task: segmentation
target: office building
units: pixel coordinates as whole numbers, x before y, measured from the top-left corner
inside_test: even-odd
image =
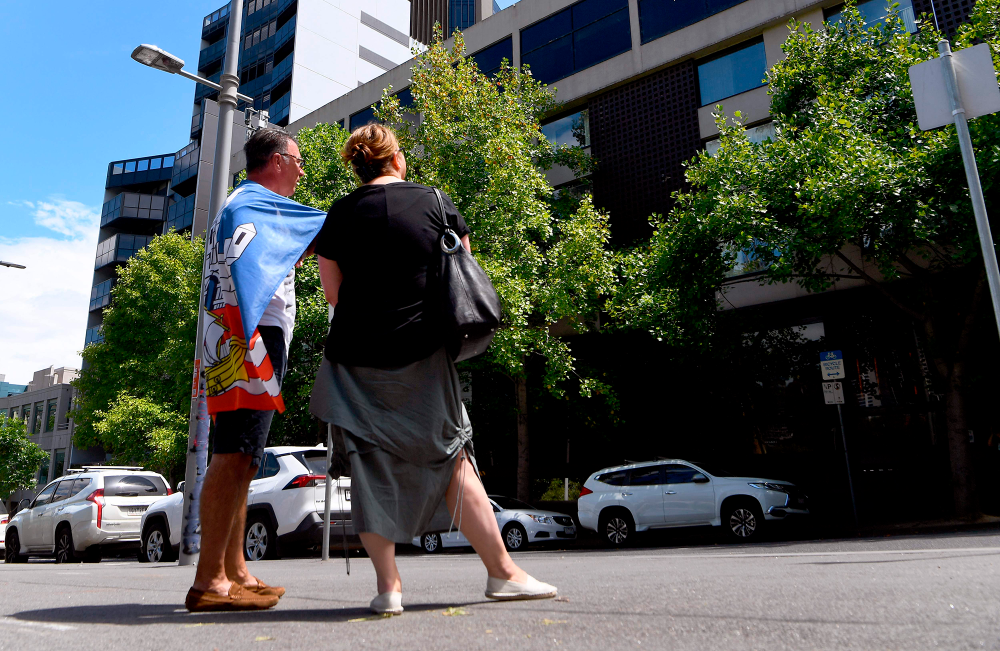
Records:
[[[5,381],[6,376],[4,374],[0,374],[0,398],[7,397],[22,393],[28,388],[27,385],[22,385],[10,383]]]
[[[792,17],[823,30],[823,21],[836,20],[843,5],[835,0],[525,0],[477,21],[463,32],[467,50],[484,71],[494,70],[505,57],[517,68],[529,64],[534,77],[554,88],[563,108],[543,120],[542,131],[551,141],[583,145],[599,164],[589,180],[595,203],[608,211],[615,246],[641,242],[651,234],[650,215],[669,213],[672,193],[685,187],[684,164],[702,150],[714,151],[718,134],[712,114],[719,103],[729,115],[741,111],[750,139],[761,141],[774,134],[765,72],[784,56],[781,49]],[[752,268],[737,267],[726,285],[724,309],[742,309],[776,327],[797,327],[803,338],[854,351],[853,383],[845,387],[851,407],[844,410],[845,428],[857,435],[852,450],[859,504],[879,498],[906,504],[907,491],[918,491],[925,473],[948,472],[943,413],[920,336],[856,279],[838,278],[828,292],[810,294],[795,283],[766,285]],[[734,434],[715,415],[729,406],[711,404],[711,387],[704,388],[705,404],[676,404],[676,393],[691,390],[662,366],[663,353],[649,348],[622,348],[602,359],[620,380],[616,390],[628,398],[630,431],[643,433],[596,449],[594,463],[661,454],[701,454],[711,446],[738,439],[742,450],[768,451],[767,462],[776,473],[814,483],[831,500],[843,505],[843,453],[833,435],[839,431],[835,411],[823,404],[818,369],[815,378],[793,378],[754,408],[762,412],[752,431]],[[339,123],[352,129],[373,119],[370,107],[389,85],[403,97],[407,96],[411,61],[288,124],[292,132],[321,123]],[[916,18],[925,14],[949,35],[967,18],[973,0],[901,0],[898,7],[909,31],[917,29]],[[414,0],[410,35],[424,41],[433,18],[441,22],[450,3],[441,0]],[[549,430],[532,453],[559,459],[564,439]],[[859,9],[867,21],[881,21],[891,0],[861,1]],[[547,177],[555,187],[578,182],[568,170],[553,169]],[[892,327],[892,348],[872,345],[871,332]],[[580,477],[600,466],[574,468]],[[927,513],[942,506],[928,502]]]

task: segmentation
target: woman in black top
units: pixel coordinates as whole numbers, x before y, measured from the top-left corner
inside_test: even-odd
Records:
[[[405,181],[406,160],[391,129],[373,123],[355,131],[346,144],[343,154],[364,185],[332,206],[316,246],[324,292],[335,311],[311,402],[312,413],[335,426],[343,437],[352,470],[352,522],[376,569],[378,595],[370,605],[378,613],[402,613],[400,577],[395,562],[394,543],[407,543],[424,532],[447,529],[452,521],[478,552],[488,572],[486,596],[497,600],[555,597],[556,588],[535,580],[514,564],[504,547],[492,509],[476,469],[472,446],[472,429],[461,398],[461,389],[454,363],[445,350],[432,276],[441,255],[439,243],[443,220],[432,188]],[[443,204],[466,249],[470,250],[469,228],[447,195]]]

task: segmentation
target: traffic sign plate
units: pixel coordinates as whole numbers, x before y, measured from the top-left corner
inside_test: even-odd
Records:
[[[842,388],[842,384],[839,382],[823,382],[823,389],[825,404],[844,404],[844,394]]]
[[[842,353],[839,349],[835,351],[827,351],[820,353],[822,380],[844,379],[846,375]]]

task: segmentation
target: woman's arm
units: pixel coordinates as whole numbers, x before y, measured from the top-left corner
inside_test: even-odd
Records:
[[[471,253],[470,236],[467,234],[460,239],[462,243],[467,252]]]
[[[326,299],[331,306],[336,306],[338,301],[339,291],[343,278],[342,272],[337,262],[318,255],[318,259],[321,282]]]

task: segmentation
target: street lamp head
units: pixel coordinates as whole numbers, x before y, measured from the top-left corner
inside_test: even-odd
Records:
[[[184,61],[154,45],[142,44],[132,52],[131,57],[138,62],[144,65],[173,74],[178,72],[184,67]]]
[[[10,262],[0,261],[0,266],[3,266],[11,268],[25,269],[26,267],[22,265],[15,263]]]

